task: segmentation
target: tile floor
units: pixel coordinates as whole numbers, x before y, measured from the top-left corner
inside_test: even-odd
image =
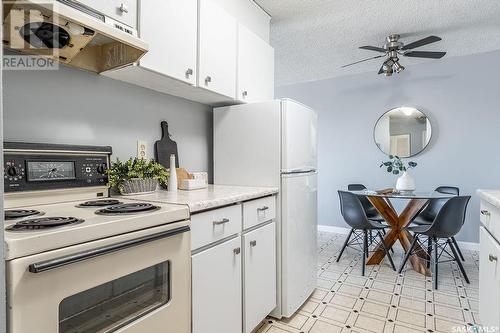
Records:
[[[319,232],[318,250],[319,256],[317,288],[310,298],[293,317],[279,321],[269,317],[256,332],[261,333],[342,333],[353,332],[360,333],[368,332],[399,333],[434,332],[465,332],[465,327],[478,325],[478,253],[464,250],[465,261],[464,266],[471,282],[469,285],[462,279],[456,263],[440,264],[439,290],[432,290],[432,280],[411,270],[408,265],[401,275],[392,270],[387,260],[380,265],[367,267],[365,277],[361,276],[359,251],[347,248],[339,263],[335,262],[346,235]],[[403,250],[395,247],[394,261],[397,269],[402,259]]]

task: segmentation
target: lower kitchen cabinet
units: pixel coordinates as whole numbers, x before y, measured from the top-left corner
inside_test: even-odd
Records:
[[[500,257],[500,245],[484,227],[480,227],[480,260],[479,265],[480,269],[479,280],[479,311],[481,323],[484,327],[500,327],[500,265],[498,261]]]
[[[232,239],[203,251],[192,256],[192,329],[192,333],[242,333],[242,315],[241,306],[242,302],[241,253],[241,236]]]
[[[249,232],[243,235],[243,249],[244,253],[243,274],[243,329],[244,333],[250,333],[276,306],[277,297],[276,294],[277,275],[276,256],[276,223],[272,222],[255,230]]]

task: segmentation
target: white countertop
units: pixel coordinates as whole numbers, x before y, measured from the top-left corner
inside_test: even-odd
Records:
[[[486,190],[480,189],[476,191],[480,198],[493,205],[497,207],[498,208],[500,208],[500,190]]]
[[[278,193],[278,188],[274,187],[257,187],[237,186],[215,185],[210,185],[205,189],[193,190],[189,191],[179,190],[176,192],[169,192],[164,190],[160,190],[154,193],[141,195],[127,196],[126,198],[134,200],[141,200],[151,202],[155,202],[187,205],[192,213],[224,206],[231,204],[250,200]]]

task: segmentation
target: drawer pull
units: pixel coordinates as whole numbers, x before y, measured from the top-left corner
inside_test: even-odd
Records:
[[[250,241],[250,245],[251,247],[255,247],[257,244],[256,240],[252,240],[254,241]]]
[[[265,206],[261,208],[257,208],[257,211],[261,212],[264,211],[268,210],[270,208],[267,206]]]
[[[485,210],[481,210],[481,215],[488,216],[492,215],[491,214],[489,211]]]
[[[497,256],[495,256],[491,254],[489,254],[489,261],[491,262],[498,261],[498,260]]]
[[[234,255],[239,255],[241,253],[241,249],[238,247],[239,248],[235,248],[233,251]]]
[[[218,221],[213,221],[213,224],[216,225],[222,225],[231,221],[227,218],[223,218],[222,220]]]
[[[124,3],[123,2],[119,8],[122,13],[128,13],[129,11],[128,6]]]

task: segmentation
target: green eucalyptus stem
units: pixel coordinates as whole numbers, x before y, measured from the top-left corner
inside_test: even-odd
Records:
[[[414,168],[418,165],[417,164],[416,162],[411,161],[406,164],[402,161],[400,157],[395,155],[389,155],[389,161],[384,162],[379,166],[382,168],[386,168],[386,171],[395,175],[399,175],[401,172],[405,172],[410,169]]]

